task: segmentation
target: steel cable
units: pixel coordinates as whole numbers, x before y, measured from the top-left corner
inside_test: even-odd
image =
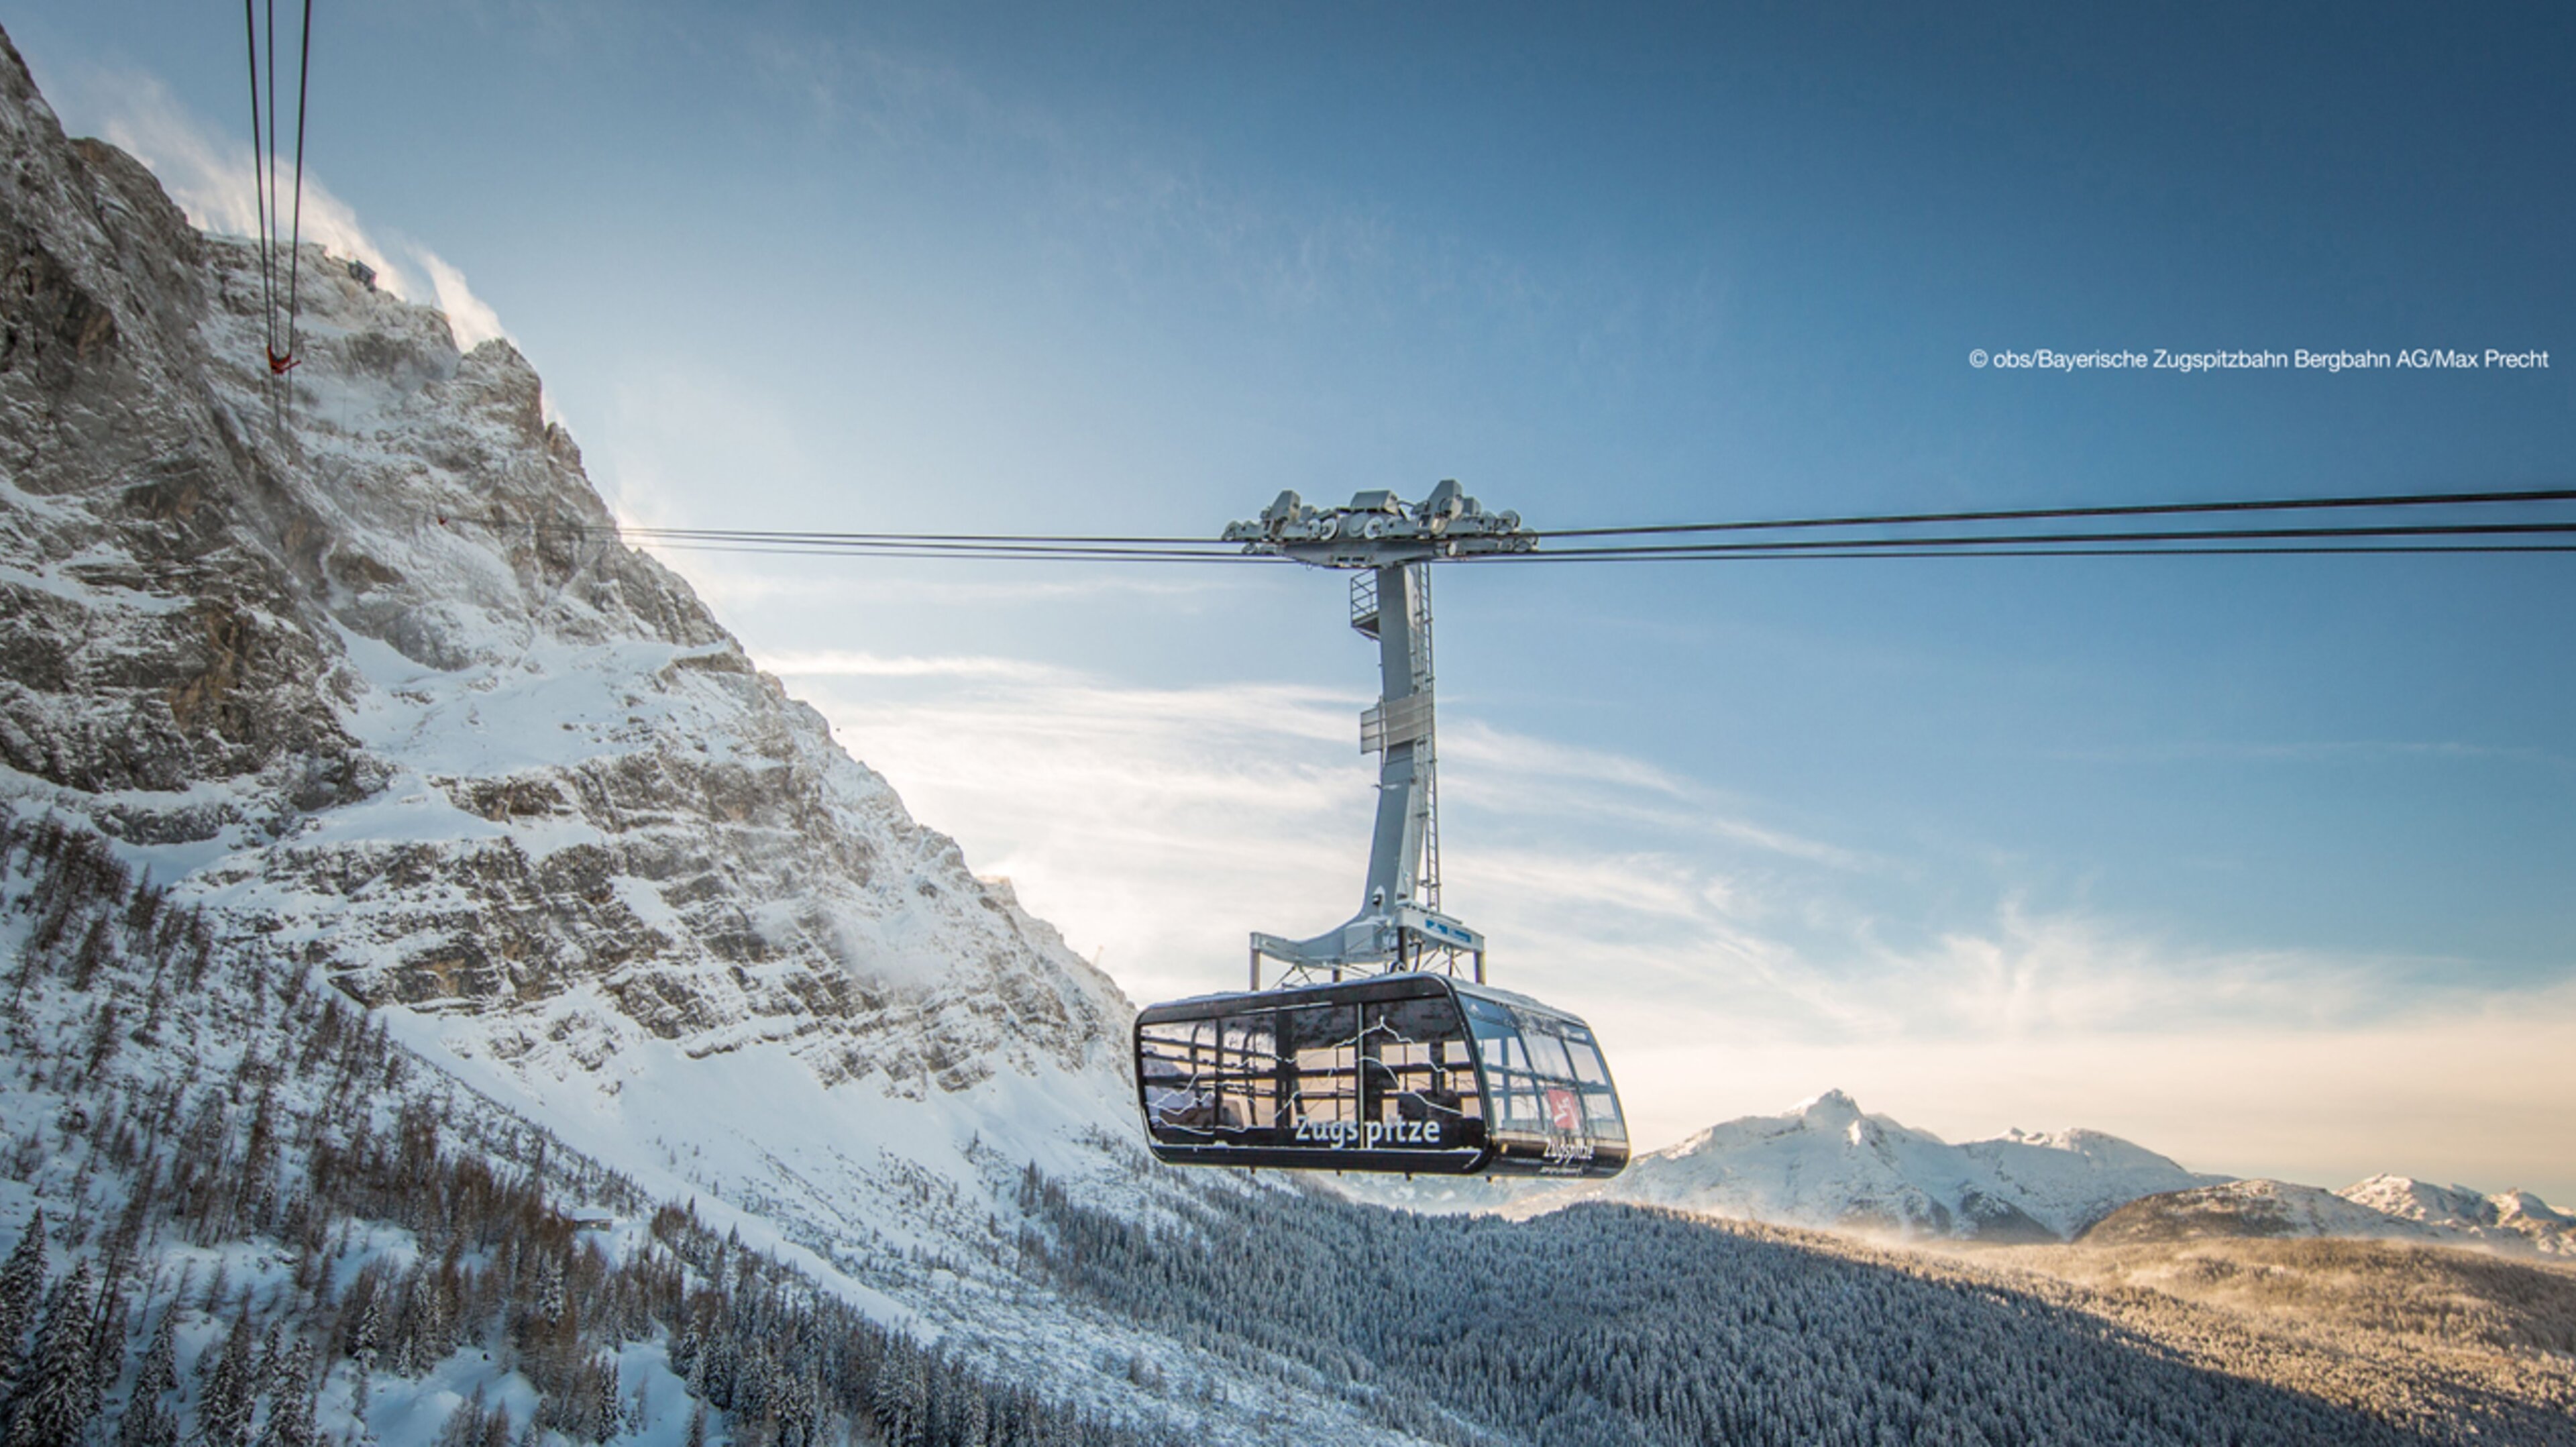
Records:
[[[2426,493],[2334,497],[1920,513],[1540,530],[1541,538],[1603,537],[1764,530],[1926,525],[1947,523],[2059,520],[2082,518],[2241,512],[2576,502],[2576,489],[2531,489],[2472,493]]]
[[[2464,493],[2427,493],[1820,517],[1533,531],[1537,551],[1433,559],[1442,562],[1640,562],[1761,557],[2096,556],[2143,554],[2170,556],[2483,553],[2560,553],[2576,547],[2501,539],[2576,534],[2576,521],[2394,522],[2360,525],[1977,532],[1638,543],[1549,549],[1547,540],[1660,536],[1781,530],[1911,529],[1940,523],[2061,521],[2074,519],[2355,509],[2522,506],[2576,502],[2576,489],[2522,489]],[[617,536],[631,543],[692,551],[753,551],[788,555],[1054,561],[1289,561],[1217,538],[1110,534],[1073,535],[879,532],[582,525],[538,525],[541,531]]]
[[[289,253],[288,318],[285,355],[287,367],[295,366],[300,314],[298,282],[300,274],[300,223],[309,76],[312,0],[305,0],[299,44],[300,49],[295,164],[293,217]],[[274,40],[274,16],[272,7],[271,26],[272,56]]]
[[[270,245],[272,229],[268,209],[268,186],[263,156],[267,154],[262,123],[259,38],[255,0],[244,0],[252,121],[254,198],[258,225],[257,246],[261,271],[264,332],[264,348],[273,356],[276,345],[273,266]]]

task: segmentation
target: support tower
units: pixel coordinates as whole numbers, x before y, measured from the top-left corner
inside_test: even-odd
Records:
[[[1299,941],[1256,931],[1250,938],[1250,988],[1261,990],[1265,958],[1282,966],[1279,983],[1401,971],[1459,972],[1463,963],[1483,980],[1485,940],[1481,934],[1440,910],[1440,895],[1431,611],[1427,563],[1436,559],[1533,550],[1535,540],[1514,512],[1488,513],[1454,481],[1443,481],[1420,505],[1407,505],[1389,491],[1360,492],[1347,507],[1312,508],[1286,491],[1254,521],[1231,524],[1223,536],[1256,552],[1352,572],[1350,624],[1379,645],[1381,697],[1361,718],[1360,748],[1380,757],[1379,795],[1361,908],[1347,924]]]

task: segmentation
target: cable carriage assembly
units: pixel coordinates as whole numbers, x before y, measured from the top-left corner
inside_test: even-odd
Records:
[[[1134,1038],[1141,1107],[1152,1152],[1167,1163],[1467,1175],[1615,1176],[1630,1152],[1616,1091],[1595,1037],[1581,1019],[1485,983],[1485,937],[1441,909],[1428,562],[1531,553],[1538,538],[1513,512],[1490,513],[1449,480],[1415,506],[1386,491],[1360,492],[1347,507],[1312,508],[1287,491],[1255,520],[1229,525],[1223,537],[1248,553],[1352,572],[1350,626],[1379,645],[1382,697],[1361,716],[1361,750],[1380,756],[1377,808],[1361,908],[1345,925],[1308,939],[1252,934],[1247,990],[1153,1005],[1139,1014]]]

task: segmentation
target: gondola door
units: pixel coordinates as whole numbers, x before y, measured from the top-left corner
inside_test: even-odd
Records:
[[[1545,1140],[1544,1160],[1576,1168],[1590,1161],[1593,1152],[1582,1097],[1576,1085],[1573,1066],[1560,1037],[1544,1023],[1526,1018],[1522,1023],[1522,1041],[1535,1077],[1538,1127]]]

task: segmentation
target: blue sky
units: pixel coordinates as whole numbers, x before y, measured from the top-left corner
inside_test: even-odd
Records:
[[[2576,428],[2574,17],[2555,7],[2214,7],[2129,17],[2016,8],[1071,7],[323,3],[310,152],[334,235],[386,257],[474,333],[503,328],[536,361],[604,492],[637,521],[813,527],[1212,532],[1287,486],[1321,499],[1454,477],[1544,526],[1898,509],[2565,485]],[[2082,1123],[2126,1133],[2199,1167],[2340,1183],[2382,1169],[2576,1197],[2576,679],[2567,624],[2576,564],[2558,558],[1816,563],[1450,570],[1438,579],[1450,903],[1496,938],[1502,977],[1595,1018],[1650,1142],[1832,1087],[1953,1137]],[[1369,796],[1350,717],[1373,682],[1330,576],[812,562],[672,554],[755,653],[831,715],[845,742],[1143,998],[1230,983],[1246,929],[1309,934],[1350,912]],[[217,223],[247,152],[237,22],[218,7],[37,0],[7,22],[71,129],[119,137]],[[1969,367],[1970,349],[2546,347],[2554,367],[2519,373],[2025,375]]]

